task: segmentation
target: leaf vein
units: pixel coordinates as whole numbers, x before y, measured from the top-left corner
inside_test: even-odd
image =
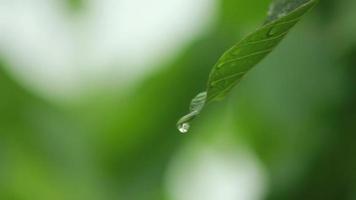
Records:
[[[258,51],[258,52],[253,53],[243,56],[233,59],[223,62],[220,66],[219,64],[219,68],[222,67],[222,66],[227,64],[233,62],[246,59],[247,58],[263,54],[266,54],[272,51],[273,49],[274,48],[270,48],[270,49]]]

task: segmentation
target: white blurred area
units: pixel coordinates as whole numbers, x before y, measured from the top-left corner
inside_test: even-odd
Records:
[[[206,31],[213,22],[216,11],[216,0],[101,0],[84,0],[84,9],[77,15],[70,14],[66,0],[0,0],[0,55],[11,66],[8,70],[20,83],[43,97],[54,100],[66,100],[80,97],[80,95],[90,90],[111,87],[123,88],[142,79],[144,75],[150,73],[163,63],[171,59],[194,38]]]
[[[169,197],[173,200],[259,200],[264,199],[267,185],[267,176],[263,166],[252,152],[245,148],[236,148],[237,145],[214,144],[201,142],[190,144],[177,155],[171,164],[167,173],[167,181],[166,186]]]

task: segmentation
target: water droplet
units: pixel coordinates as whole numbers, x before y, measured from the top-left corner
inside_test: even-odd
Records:
[[[267,37],[269,37],[274,36],[277,32],[278,34],[278,29],[276,27],[272,27],[267,33]]]
[[[189,131],[190,125],[189,123],[182,123],[184,124],[179,124],[178,129],[181,133],[187,133]]]
[[[283,17],[287,15],[287,12],[285,11],[283,12],[279,14],[278,13],[278,18],[279,18]]]
[[[218,64],[216,68],[219,69],[221,69],[223,67],[224,63],[219,63],[221,64]]]

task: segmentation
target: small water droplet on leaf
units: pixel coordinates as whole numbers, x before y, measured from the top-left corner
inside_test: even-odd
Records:
[[[187,133],[189,131],[190,125],[189,123],[182,123],[184,124],[179,124],[178,126],[178,130],[182,133]]]
[[[275,27],[272,27],[267,33],[267,37],[270,37],[275,35],[278,31],[279,30]]]

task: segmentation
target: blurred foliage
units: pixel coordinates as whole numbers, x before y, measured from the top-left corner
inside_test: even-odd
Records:
[[[82,10],[83,8],[84,10],[85,2],[84,0],[67,0],[67,2],[68,8],[74,12],[78,12]]]
[[[265,15],[269,1],[253,0],[220,0],[220,16],[211,30],[195,40],[179,55],[159,71],[150,74],[130,91],[112,91],[108,94],[100,93],[85,97],[78,103],[57,105],[35,95],[30,89],[4,70],[10,67],[4,58],[0,64],[0,199],[13,200],[84,199],[167,200],[171,197],[166,193],[164,183],[166,169],[180,147],[189,141],[192,137],[179,135],[174,122],[186,109],[186,103],[204,87],[209,71],[221,53],[253,27],[257,27]],[[245,142],[258,156],[266,167],[269,175],[268,192],[265,199],[271,200],[288,199],[356,199],[356,69],[356,28],[354,22],[356,5],[354,0],[321,0],[316,10],[308,16],[308,20],[303,20],[269,58],[257,66],[233,93],[228,103],[222,102],[206,110],[199,125],[191,130],[192,135],[201,127],[212,126],[215,118],[228,112],[228,121],[234,128],[234,139]],[[82,1],[73,1],[73,7],[80,7]],[[199,137],[209,136],[209,128],[204,131]]]

